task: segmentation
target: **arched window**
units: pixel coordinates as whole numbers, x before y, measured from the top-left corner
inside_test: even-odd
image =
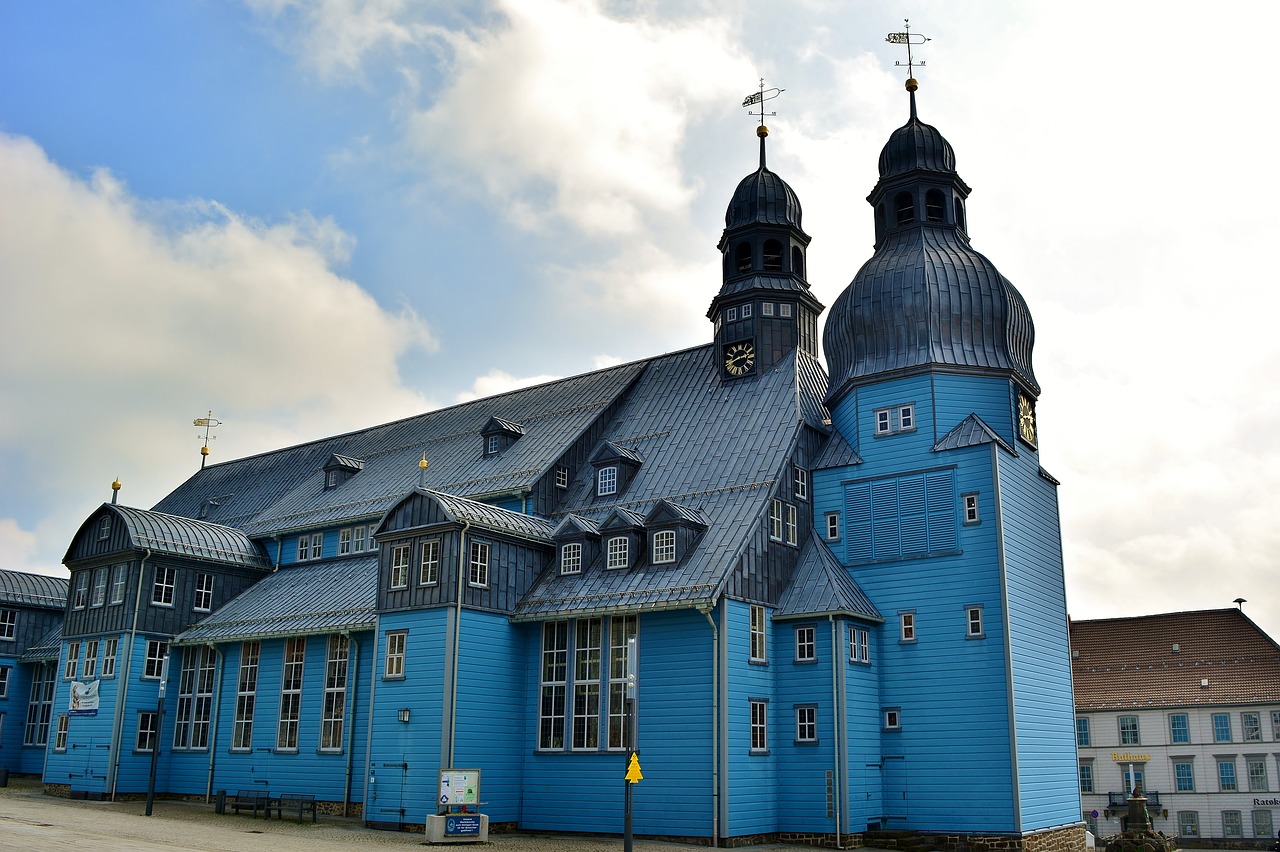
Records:
[[[910,193],[902,192],[895,196],[894,206],[896,213],[896,225],[902,225],[909,224],[915,221],[914,201]]]
[[[955,223],[961,230],[967,230],[965,219],[965,212],[963,200],[957,196],[954,200]]]
[[[791,261],[792,273],[801,277],[805,276],[804,267],[804,257],[802,249],[798,246],[792,246],[792,253]]]
[[[783,252],[783,245],[777,240],[771,239],[765,241],[763,248],[763,269],[767,272],[778,272],[782,271]]]
[[[741,242],[735,248],[735,264],[738,272],[749,272],[752,268],[752,249],[749,242]]]
[[[926,203],[925,205],[926,215],[927,222],[940,223],[945,221],[945,204],[944,197],[941,191],[937,189],[930,189],[926,194]]]

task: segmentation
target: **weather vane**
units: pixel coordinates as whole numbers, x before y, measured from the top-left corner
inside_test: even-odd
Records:
[[[743,100],[742,106],[748,108],[759,105],[759,112],[748,113],[754,118],[758,116],[761,126],[764,126],[764,120],[766,116],[776,116],[776,112],[764,112],[764,102],[778,97],[786,89],[774,88],[765,90],[763,78],[761,78],[758,92],[752,93]]]
[[[210,410],[205,418],[197,418],[193,420],[193,425],[197,427],[204,427],[204,433],[203,438],[204,442],[200,452],[202,457],[201,469],[204,469],[207,458],[209,454],[209,441],[216,439],[216,436],[211,436],[209,431],[213,428],[222,425],[222,422],[213,417]],[[201,437],[197,435],[197,440]]]
[[[914,66],[925,67],[926,62],[913,63],[912,45],[922,45],[931,40],[920,34],[912,34],[910,30],[909,19],[904,19],[905,31],[892,33],[886,36],[886,42],[893,44],[905,44],[907,48],[908,60],[906,64],[909,80],[914,78],[913,70]],[[895,67],[902,67],[901,62],[895,60]]]

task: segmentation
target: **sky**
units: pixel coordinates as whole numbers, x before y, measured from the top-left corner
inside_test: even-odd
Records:
[[[681,0],[177,0],[166,2],[0,2],[0,568],[66,575],[60,563],[75,530],[121,480],[120,502],[148,508],[198,469],[203,432],[191,422],[213,412],[212,461],[227,460],[379,423],[500,391],[709,342],[707,307],[721,285],[717,244],[733,187],[758,164],[754,123],[740,102],[761,84],[786,90],[770,104],[769,164],[801,198],[813,295],[829,306],[873,252],[872,190],[880,147],[907,118],[903,48],[884,42],[910,16],[912,31],[931,39],[916,49],[919,113],[955,146],[959,174],[974,189],[967,206],[971,240],[1026,297],[1035,320],[1040,464],[1058,479],[1068,604],[1075,620],[1234,606],[1280,640],[1280,276],[1270,258],[1280,241],[1280,187],[1269,41],[1280,31],[1280,5],[1026,0],[888,2]]]

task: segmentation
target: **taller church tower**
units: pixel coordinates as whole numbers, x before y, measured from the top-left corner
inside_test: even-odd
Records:
[[[876,234],[875,252],[833,304],[822,337],[830,374],[826,401],[834,429],[852,449],[814,472],[815,527],[826,532],[826,543],[886,619],[879,634],[880,714],[877,749],[849,756],[851,765],[878,765],[878,775],[868,779],[868,823],[890,829],[1018,836],[1079,825],[1082,819],[1076,777],[1074,718],[1056,482],[1039,464],[1034,404],[1041,390],[1032,368],[1033,324],[1025,299],[988,259],[971,247],[965,205],[970,189],[955,170],[955,152],[940,132],[917,117],[916,80],[908,79],[909,119],[892,133],[879,158],[879,180],[870,195]]]

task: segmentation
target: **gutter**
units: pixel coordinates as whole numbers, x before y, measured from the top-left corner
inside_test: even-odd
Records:
[[[353,779],[355,731],[355,712],[358,688],[359,645],[351,631],[343,633],[348,639],[348,680],[351,684],[348,697],[347,718],[348,743],[342,817],[348,817]]]
[[[720,645],[718,627],[709,609],[698,609],[707,620],[711,628],[712,672],[712,738],[711,749],[712,759],[711,763],[712,781],[712,847],[718,849],[719,841],[720,790],[719,765],[719,736],[720,732],[719,715],[719,655]]]
[[[369,709],[367,723],[366,748],[366,760],[362,799],[362,809],[363,821],[368,824],[369,809],[374,793],[373,786],[375,779],[372,773],[373,737],[374,726],[376,687],[378,677],[376,669],[378,638],[380,631],[380,616],[376,616],[373,630],[374,638],[374,651],[371,663]],[[354,739],[354,718],[352,735]]]
[[[465,560],[467,555],[466,536],[471,526],[470,522],[464,520],[459,536],[458,566],[456,592],[456,611],[451,652],[452,656],[450,674],[450,711],[448,733],[447,763],[442,769],[454,768],[455,762],[456,714],[458,691],[458,669],[460,652],[463,585]]]

